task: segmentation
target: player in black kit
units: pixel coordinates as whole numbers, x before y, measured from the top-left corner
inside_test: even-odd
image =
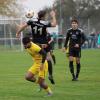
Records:
[[[45,21],[46,17],[46,11],[42,10],[38,12],[38,18],[36,19],[30,19],[29,22],[28,20],[26,24],[22,25],[18,31],[17,30],[16,37],[19,37],[20,36],[20,32],[26,28],[27,26],[31,26],[32,40],[33,42],[41,46],[47,53],[48,66],[49,68],[47,69],[51,70],[50,72],[49,70],[49,79],[53,85],[54,84],[55,84],[52,73],[52,69],[52,63],[50,59],[50,55],[49,51],[50,53],[50,48],[48,48],[48,44],[47,33],[47,28],[50,27],[55,27],[56,25],[56,21],[55,12],[53,11],[50,12],[51,18],[52,19],[49,23],[49,21]]]
[[[78,28],[78,21],[75,19],[74,18],[71,22],[71,24],[72,28],[69,29],[66,35],[66,40],[65,41],[63,50],[65,51],[67,48],[68,46],[69,48],[69,65],[70,71],[72,75],[73,79],[71,80],[74,81],[78,80],[78,78],[80,71],[81,64],[80,63],[81,51],[81,47],[85,40],[85,36],[82,30]],[[76,73],[74,73],[73,58],[75,57],[76,58],[76,62],[77,68],[76,66],[77,70],[76,68]],[[69,46],[68,44],[69,41]]]

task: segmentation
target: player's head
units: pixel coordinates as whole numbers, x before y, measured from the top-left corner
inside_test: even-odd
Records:
[[[29,37],[24,37],[22,40],[22,42],[25,48],[26,50],[26,48],[30,48],[31,46],[31,41]]]
[[[71,23],[72,29],[76,30],[78,27],[78,20],[74,19],[71,21]]]
[[[38,18],[44,20],[46,15],[46,11],[44,10],[42,10],[38,12]]]

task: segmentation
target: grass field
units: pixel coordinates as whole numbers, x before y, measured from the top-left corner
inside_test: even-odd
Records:
[[[25,52],[9,52],[1,51],[0,54],[0,100],[100,100],[100,50],[98,49],[95,50],[93,49],[89,50],[83,50],[82,53],[81,63],[82,65],[79,81],[75,82],[73,82],[71,81],[71,77],[68,66],[68,62],[65,57],[65,56],[60,50],[56,50],[55,53],[57,61],[57,63],[54,67],[54,74],[55,82],[56,82],[55,86],[51,85],[47,78],[46,80],[52,89],[54,94],[52,95],[54,96],[44,98],[45,93],[44,90],[40,92],[37,92],[38,86],[30,82],[27,82],[24,78],[25,73],[26,73],[28,68],[32,65],[32,60],[30,56]]]

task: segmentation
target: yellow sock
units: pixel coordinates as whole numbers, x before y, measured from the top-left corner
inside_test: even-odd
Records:
[[[53,92],[51,90],[49,86],[46,90],[45,88],[46,92],[51,93]]]

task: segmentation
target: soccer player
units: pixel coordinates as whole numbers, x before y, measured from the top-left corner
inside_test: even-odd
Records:
[[[81,47],[85,40],[85,36],[82,30],[78,28],[78,21],[75,19],[74,18],[71,22],[71,24],[72,28],[69,29],[66,35],[66,40],[65,41],[63,50],[65,51],[67,47],[70,47],[69,48],[69,65],[70,71],[72,75],[72,81],[74,81],[78,80],[79,75],[81,66],[80,62],[81,52]],[[74,58],[73,60],[74,56],[76,59],[76,61],[77,69],[75,74],[74,70],[73,62]],[[69,41],[69,46],[68,46],[67,45]]]
[[[32,20],[32,19],[27,22],[26,24],[22,25],[20,29],[17,31],[16,36],[17,37],[21,36],[20,35],[20,32],[28,26],[31,26],[32,34],[32,41],[37,44],[41,45],[42,48],[48,53],[47,56],[51,56],[50,55],[50,49],[48,47],[48,41],[46,37],[47,33],[47,27],[55,27],[56,25],[56,21],[55,12],[53,11],[50,12],[51,18],[52,20],[49,22],[44,20],[46,20],[46,11],[42,10],[38,12],[38,18],[34,20]],[[52,63],[50,59],[46,59],[48,60],[48,66],[51,71],[48,71],[52,73],[49,73],[49,79],[53,85],[54,84],[55,84],[53,77],[52,70]],[[49,58],[51,57],[47,57]]]
[[[38,83],[40,86],[42,88],[47,91],[48,96],[51,96],[52,95],[52,91],[51,90],[45,82],[45,77],[48,70],[48,65],[46,59],[46,52],[41,48],[39,46],[32,42],[31,41],[29,37],[24,37],[22,41],[24,46],[26,50],[32,57],[34,61],[34,63],[29,69],[25,77],[27,81],[28,80],[29,81]],[[36,80],[36,77],[34,76],[38,75],[38,80]]]

